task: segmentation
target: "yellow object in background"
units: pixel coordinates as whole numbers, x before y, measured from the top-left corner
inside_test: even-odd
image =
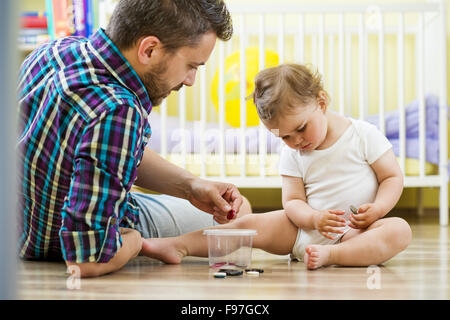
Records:
[[[406,177],[407,176],[419,176],[420,174],[420,162],[418,159],[410,158],[405,158],[405,165],[404,169]],[[431,175],[438,174],[438,165],[433,164],[429,162],[425,162],[425,170],[424,174],[427,175]],[[400,165],[400,158],[397,158],[397,160]]]
[[[224,76],[225,88],[225,120],[231,127],[240,127],[240,51],[236,51],[230,55],[225,60],[225,72]],[[245,97],[249,96],[254,91],[254,79],[259,70],[259,49],[254,47],[250,47],[245,50],[246,68],[246,90]],[[251,98],[246,101],[246,108],[247,112],[246,121],[246,126],[255,126],[259,125],[259,120],[255,106]],[[218,113],[219,110],[219,89],[218,85],[219,81],[219,68],[217,68],[212,83],[211,92],[213,104]],[[264,68],[273,67],[279,64],[279,58],[277,53],[269,49],[265,49],[265,59]]]

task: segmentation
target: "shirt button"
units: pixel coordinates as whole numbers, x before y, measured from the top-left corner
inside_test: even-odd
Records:
[[[115,225],[117,221],[115,217],[112,217],[110,221],[110,224]]]

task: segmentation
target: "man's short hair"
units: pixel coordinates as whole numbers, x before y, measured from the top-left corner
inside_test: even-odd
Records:
[[[231,16],[223,0],[120,0],[117,5],[112,15],[106,30],[107,34],[117,47],[122,50],[128,49],[137,43],[140,38],[152,35],[157,37],[161,42],[166,50],[172,51],[183,46],[195,46],[200,41],[200,36],[210,31],[215,32],[218,38],[225,41],[231,38],[233,31]]]

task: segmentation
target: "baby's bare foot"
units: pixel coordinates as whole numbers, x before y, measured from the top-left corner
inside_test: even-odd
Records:
[[[329,264],[329,260],[330,252],[331,247],[327,245],[308,245],[305,250],[304,261],[308,269],[313,270]]]
[[[176,244],[172,238],[149,238],[147,239],[143,239],[142,250],[141,248],[140,254],[153,258],[157,259],[169,264],[178,264],[181,262],[182,258],[186,256],[186,254],[181,248],[177,248]]]

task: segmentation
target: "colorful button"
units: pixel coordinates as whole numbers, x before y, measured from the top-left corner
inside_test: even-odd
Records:
[[[242,270],[230,269],[220,269],[219,272],[227,273],[225,274],[228,276],[238,276],[243,274],[243,271]]]
[[[227,274],[224,272],[215,272],[214,275],[215,278],[225,278]]]
[[[260,273],[263,273],[264,271],[263,269],[253,268],[249,269],[245,269],[246,272],[253,271]]]
[[[230,220],[234,218],[235,216],[235,210],[232,210],[228,213],[227,218],[229,220]]]
[[[354,214],[358,214],[358,209],[352,205],[351,204],[350,209]]]

